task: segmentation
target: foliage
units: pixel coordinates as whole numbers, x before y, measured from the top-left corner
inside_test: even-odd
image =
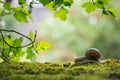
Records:
[[[28,59],[32,59],[35,58],[35,54],[39,52],[47,50],[51,45],[45,41],[37,42],[35,42],[36,37],[36,33],[34,36],[32,32],[29,33],[29,36],[26,36],[16,31],[10,30],[6,30],[0,29],[1,34],[0,41],[1,39],[0,44],[1,49],[0,52],[1,53],[0,56],[4,61],[18,61],[20,57],[24,55],[25,53],[27,54],[26,58]],[[0,0],[0,4],[3,5],[4,10],[0,9],[0,17],[2,17],[6,15],[13,15],[17,21],[22,22],[26,22],[26,23],[28,22],[28,18],[32,19],[32,17],[30,13],[32,12],[33,5],[36,4],[40,4],[40,3],[44,5],[46,7],[53,11],[54,11],[55,15],[55,17],[59,17],[62,20],[66,20],[66,16],[68,12],[67,8],[69,8],[73,2],[73,0],[54,0],[56,1],[50,0],[39,0],[37,1],[33,0],[29,3],[26,2],[26,0],[18,0],[18,2],[19,6],[15,7],[12,7],[10,3],[2,1],[3,0]],[[11,35],[5,35],[4,36],[3,31],[9,32],[13,32],[22,36],[23,37],[17,38],[12,40],[11,37]],[[22,46],[23,38],[24,37],[31,41],[32,42],[26,45]],[[26,50],[27,51],[22,51],[24,50],[20,48],[25,48],[23,47],[27,47]],[[64,15],[61,15],[62,14]]]
[[[101,64],[92,63],[84,64],[79,64],[69,63],[70,64],[66,67],[64,66],[68,63],[65,64],[48,63],[48,62],[44,63],[30,62],[32,63],[23,62],[7,64],[9,63],[0,63],[0,80],[31,80],[62,80],[93,80],[119,80],[120,76],[120,61],[116,60],[106,60],[105,63]]]
[[[51,45],[45,41],[35,42],[36,37],[36,33],[35,35],[30,31],[29,35],[27,36],[24,35],[16,31],[12,30],[8,30],[0,29],[1,36],[0,39],[0,58],[1,58],[6,62],[15,61],[19,61],[20,57],[21,57],[26,54],[26,58],[29,59],[35,59],[37,53],[47,50],[49,48],[50,48]],[[10,32],[8,33],[13,32],[20,35],[21,37],[13,39],[11,35],[10,34],[6,34],[5,31]],[[26,38],[30,41],[32,41],[28,44],[24,45],[22,45],[24,39],[22,38]],[[26,49],[21,49],[25,47],[26,47]]]
[[[95,11],[96,8],[98,8],[102,10],[102,14],[105,15],[111,15],[115,17],[117,16],[116,10],[113,8],[106,8],[106,6],[108,6],[110,1],[112,0],[92,0],[88,2],[87,2],[82,5],[83,8],[85,8],[87,13],[91,13],[91,12]]]
[[[4,9],[0,8],[0,18],[6,15],[13,15],[17,21],[22,22],[28,22],[28,18],[30,18],[32,21],[31,11],[32,13],[33,5],[36,4],[41,4],[47,8],[54,12],[54,16],[60,18],[62,20],[66,20],[67,18],[68,10],[71,6],[73,2],[73,0],[36,0],[32,0],[31,2],[27,3],[26,0],[18,0],[18,2],[19,6],[15,7],[12,7],[10,3],[5,2],[1,0],[0,0],[0,4],[1,4],[3,8]],[[36,42],[35,44],[35,35],[33,35],[30,31],[29,37],[22,35],[22,37],[18,38],[12,40],[10,35],[7,35],[3,34],[3,31],[5,31],[1,29],[0,28],[1,36],[0,41],[1,39],[0,46],[1,48],[0,53],[1,53],[0,57],[5,61],[13,60],[14,61],[18,61],[21,55],[22,57],[23,55],[23,54],[27,53],[27,58],[30,59],[35,58],[35,52],[43,51],[50,47],[50,44],[49,44],[44,41],[43,41],[40,43]],[[108,5],[109,0],[93,0],[91,1],[86,3],[81,6],[87,9],[85,10],[89,13],[93,11],[97,8],[102,9],[102,14],[107,15],[109,14],[113,16],[116,16],[116,13],[114,9],[112,8],[107,9],[105,6]],[[24,46],[22,46],[23,38],[24,37],[31,41],[31,43]],[[26,50],[27,51],[22,51],[22,49],[20,48],[27,47]],[[21,33],[14,31],[10,31],[11,32],[14,32],[21,35]],[[9,33],[9,30],[5,30],[6,31],[8,31]]]
[[[28,21],[27,17],[28,18],[32,19],[32,17],[30,13],[32,12],[33,6],[35,4],[41,4],[47,8],[54,12],[54,16],[60,18],[62,20],[66,20],[66,15],[67,17],[68,10],[71,6],[73,2],[73,0],[39,0],[37,1],[33,0],[29,3],[26,2],[26,0],[18,0],[18,4],[21,6],[15,7],[11,7],[10,3],[7,3],[0,0],[0,4],[3,4],[4,10],[5,8],[5,14],[3,15],[10,14],[14,15],[14,16],[16,19],[17,20],[20,22],[28,22]],[[94,0],[87,2],[82,5],[82,7],[86,9],[86,12],[90,13],[92,12],[97,8],[102,9],[102,14],[105,15],[111,15],[115,17],[117,16],[116,12],[114,8],[108,8],[107,10],[106,6],[110,4],[108,3],[111,1],[105,0]],[[1,13],[0,15],[2,15]]]
[[[46,7],[50,9],[50,10],[54,12],[55,17],[58,17],[62,20],[66,20],[66,16],[68,12],[68,8],[72,5],[73,1],[74,0],[39,0],[37,1],[33,0],[29,3],[26,2],[26,0],[18,0],[18,4],[21,6],[15,7],[11,7],[10,3],[2,2],[4,1],[0,0],[0,4],[2,4],[4,8],[5,12],[4,14],[0,14],[0,16],[1,16],[5,15],[10,14],[14,15],[15,19],[20,22],[28,22],[28,21],[27,17],[28,18],[32,19],[32,17],[30,13],[32,12],[33,5],[36,4],[42,4]]]

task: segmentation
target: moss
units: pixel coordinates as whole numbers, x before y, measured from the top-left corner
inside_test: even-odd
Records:
[[[4,77],[12,75],[12,74],[11,70],[10,70],[3,68],[4,69],[0,69],[0,78],[4,78]]]
[[[115,60],[111,59],[113,60],[105,60],[105,62],[101,64],[95,63],[78,64],[70,63],[63,64],[53,63],[45,63],[31,62],[27,62],[11,63],[0,63],[0,80],[99,80],[119,80],[120,78],[120,62],[119,60]]]

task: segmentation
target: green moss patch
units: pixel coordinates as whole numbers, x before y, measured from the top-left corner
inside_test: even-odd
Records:
[[[82,64],[68,63],[64,64],[50,63],[46,63],[30,62],[26,62],[10,63],[0,63],[0,80],[119,80],[120,78],[120,61],[118,60],[106,60],[105,62],[101,64],[97,63],[90,63]]]

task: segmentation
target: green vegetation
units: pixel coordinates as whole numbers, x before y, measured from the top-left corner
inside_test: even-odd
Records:
[[[2,4],[4,9],[2,9],[4,10],[0,9],[1,13],[0,11],[0,16],[11,15],[13,15],[16,20],[20,22],[26,22],[26,23],[28,22],[28,18],[30,18],[32,21],[31,11],[32,13],[33,5],[37,4],[41,4],[47,8],[54,12],[55,17],[57,17],[61,19],[61,20],[65,20],[67,19],[66,16],[68,12],[68,10],[71,6],[73,2],[73,0],[36,0],[38,1],[33,0],[30,2],[28,4],[26,0],[18,0],[18,2],[19,6],[15,7],[12,7],[10,3],[2,1],[3,0],[0,0],[0,4]]]
[[[12,30],[8,30],[0,29],[0,34],[1,32],[0,39],[0,58],[2,58],[2,60],[7,62],[12,61],[19,61],[19,58],[27,53],[26,59],[31,59],[35,58],[35,54],[41,51],[45,50],[50,47],[50,44],[47,43],[43,41],[44,43],[44,44],[39,42],[35,42],[37,34],[33,35],[31,31],[29,35],[30,36],[26,36],[16,31]],[[73,2],[73,0],[37,0],[33,0],[28,3],[26,0],[18,0],[18,6],[14,7],[12,6],[10,2],[5,2],[1,0],[0,1],[0,5],[3,7],[0,7],[0,19],[1,21],[3,17],[7,15],[13,15],[13,16],[16,20],[20,22],[24,22],[27,23],[29,17],[32,21],[32,17],[31,14],[33,7],[33,5],[37,4],[41,4],[45,7],[49,9],[53,12],[54,12],[54,16],[61,19],[62,20],[66,20],[67,18],[68,11],[71,6],[72,6]],[[92,0],[88,2],[87,2],[82,5],[82,7],[86,9],[86,12],[90,13],[94,11],[95,11],[96,8],[102,9],[102,14],[105,15],[111,15],[115,17],[117,16],[117,14],[114,8],[111,7],[109,8],[105,6],[109,6],[109,2],[111,1],[105,0]],[[21,37],[15,39],[11,39],[11,38],[13,35],[6,35],[6,33],[2,33],[4,32],[7,32],[7,34],[10,32],[15,33],[20,35]],[[27,38],[31,43],[24,45],[22,45],[23,39],[23,38]],[[23,49],[21,49],[25,47],[27,47],[26,51],[23,51]],[[43,46],[40,45],[42,44]]]
[[[27,36],[14,30],[7,30],[3,28],[0,24],[0,76],[0,80],[80,80],[78,79],[85,80],[119,80],[120,78],[120,61],[118,60],[107,60],[103,63],[95,63],[97,62],[89,63],[84,63],[80,64],[70,63],[63,64],[53,63],[45,62],[47,63],[29,62],[19,62],[20,58],[24,56],[25,56],[26,59],[31,59],[33,62],[36,57],[36,54],[42,51],[44,51],[48,49],[51,45],[45,41],[36,42],[37,31],[34,35],[31,31]],[[104,20],[101,19],[101,22],[97,23],[98,19],[100,19],[100,16],[98,15],[94,18],[90,20],[91,22],[87,21],[91,18],[88,18],[82,15],[76,15],[77,13],[81,13],[81,11],[76,11],[79,9],[77,5],[76,10],[71,11],[73,12],[68,22],[69,22],[67,26],[63,24],[65,26],[59,25],[55,22],[51,28],[50,24],[49,26],[50,27],[43,30],[48,30],[49,35],[47,36],[50,38],[52,33],[49,31],[52,31],[55,35],[55,40],[52,40],[53,44],[60,43],[54,47],[62,51],[61,47],[58,45],[62,45],[63,51],[66,53],[71,54],[75,51],[76,54],[83,55],[78,53],[83,53],[79,46],[80,46],[84,49],[90,47],[95,47],[100,49],[104,53],[102,50],[106,51],[106,54],[102,54],[108,58],[112,57],[112,58],[120,59],[119,54],[119,43],[120,45],[119,34],[120,34],[118,25],[120,24],[119,21],[117,22],[114,20],[117,15],[117,14],[116,10],[108,3],[112,0],[90,0],[87,2],[83,3],[82,7],[87,11],[85,12],[90,13],[98,9],[102,10],[102,15],[111,15],[114,17],[109,17],[108,19]],[[31,0],[31,2],[26,2],[26,0],[18,0],[18,6],[14,7],[9,3],[2,0],[0,0],[0,21],[2,20],[4,16],[8,15],[12,15],[17,21],[22,22],[28,23],[28,18],[32,19],[31,13],[33,8],[33,5],[40,4],[47,8],[53,12],[55,17],[60,19],[64,21],[67,19],[68,9],[72,6],[73,2],[73,0]],[[24,38],[29,40],[31,42],[30,43],[23,45]],[[65,33],[61,35],[57,35],[57,32],[63,32]],[[59,42],[58,38],[62,38],[60,39],[63,40],[62,44]],[[96,28],[93,29],[93,26],[96,22]],[[112,20],[108,24],[107,20]],[[13,33],[18,35],[16,36],[18,37],[12,35]],[[60,52],[54,50],[56,54]],[[68,57],[70,58],[75,56],[72,55]],[[67,48],[70,48],[68,52],[67,53]],[[106,25],[110,27],[106,29]],[[69,29],[67,33],[65,29]],[[111,49],[115,48],[115,52]],[[104,29],[105,30],[109,33],[105,33]],[[71,37],[66,37],[66,34]],[[101,24],[103,21],[105,25]],[[63,55],[64,57],[66,59],[66,55]],[[53,28],[53,27],[57,27],[57,29]],[[112,55],[109,55],[111,51]],[[113,56],[113,53],[117,53]],[[65,62],[65,60],[61,58],[64,62]],[[113,33],[109,34],[111,31]],[[71,45],[75,45],[74,47]],[[10,26],[9,23],[8,26]],[[76,19],[74,18],[77,17]],[[50,50],[49,53],[50,55]],[[5,62],[10,62],[8,63]]]
[[[102,10],[102,14],[105,15],[111,15],[115,17],[117,16],[115,8],[106,7],[106,4],[108,7],[110,0],[109,1],[107,0],[92,0],[88,2],[87,2],[82,5],[82,7],[86,9],[86,12],[90,13],[96,10],[96,8],[101,9]]]
[[[14,30],[2,29],[2,27],[0,24],[0,59],[1,59],[5,62],[14,62],[14,61],[16,62],[20,60],[20,58],[24,56],[25,55],[26,55],[26,59],[28,59],[35,60],[36,58],[36,54],[40,53],[39,52],[47,50],[51,45],[45,41],[42,41],[36,42],[37,30],[34,35],[30,30],[30,32],[27,36],[21,33]],[[33,4],[35,4],[37,3],[33,0],[28,4],[27,4],[26,0],[18,0],[18,2],[19,6],[15,7],[12,7],[10,3],[11,2],[5,2],[1,0],[0,1],[0,21],[2,20],[4,16],[9,15],[13,15],[16,20],[20,22],[26,22],[26,23],[28,22],[28,18],[32,19],[31,12],[30,12],[32,9]],[[24,39],[28,39],[26,40],[31,41],[27,44],[23,45]],[[17,36],[21,36],[17,38],[13,37],[14,32]],[[42,0],[38,1],[42,3],[43,1],[42,2],[40,1]],[[46,2],[45,3],[46,5]]]
[[[105,62],[101,64],[97,63],[93,63],[79,64],[70,63],[62,64],[45,62],[47,63],[29,62],[31,63],[27,62],[11,63],[12,64],[6,63],[0,63],[0,80],[119,80],[120,76],[120,61],[116,60],[106,60]]]
[[[23,57],[26,53],[26,59],[34,59],[35,61],[36,55],[37,54],[40,52],[45,51],[49,48],[50,48],[51,45],[45,41],[35,42],[36,38],[36,34],[37,36],[36,32],[35,35],[30,31],[29,35],[27,36],[24,35],[16,31],[12,30],[8,30],[0,29],[0,58],[5,62],[16,62],[20,60],[20,57]],[[20,35],[22,37],[17,38],[13,39],[15,38],[11,35],[9,34],[12,32]],[[30,43],[23,45],[22,45],[24,38],[28,39],[30,42]],[[9,33],[4,33],[7,32]],[[25,48],[26,46],[26,50]]]

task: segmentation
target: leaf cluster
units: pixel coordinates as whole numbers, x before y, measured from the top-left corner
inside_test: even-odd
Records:
[[[49,48],[50,48],[51,45],[45,41],[35,42],[36,34],[34,35],[31,31],[28,36],[26,36],[16,31],[12,30],[8,30],[0,29],[0,35],[1,33],[0,38],[0,57],[4,62],[8,62],[19,61],[22,56],[26,55],[26,59],[28,59],[35,60],[36,56],[36,54],[38,54],[40,52],[45,51]],[[21,37],[13,39],[11,38],[12,36],[8,34],[5,34],[5,32],[9,32],[7,33],[13,32],[20,35]],[[26,38],[31,42],[25,45],[23,45],[23,41],[25,37]]]
[[[109,8],[105,7],[108,6],[110,1],[112,0],[93,0],[88,2],[87,2],[82,5],[83,8],[85,8],[87,13],[90,13],[96,10],[96,8],[103,10],[102,11],[102,15],[110,15],[116,17],[117,15],[116,10],[113,8]]]
[[[0,4],[2,4],[4,9],[3,10],[0,15],[1,17],[7,15],[13,15],[16,20],[20,22],[28,22],[28,19],[27,18],[33,19],[32,18],[28,9],[28,4],[27,6],[26,0],[18,0],[18,2],[20,5],[16,7],[12,7],[10,3],[8,2],[4,2],[0,0]]]
[[[68,10],[71,6],[73,4],[73,0],[30,0],[32,1],[28,3],[28,2],[25,1],[27,0],[18,0],[18,2],[19,6],[17,7],[11,7],[11,4],[6,2],[4,2],[1,0],[0,0],[0,4],[2,4],[5,11],[4,10],[4,14],[2,14],[1,10],[0,12],[0,16],[11,14],[14,15],[15,19],[20,22],[28,22],[28,18],[32,19],[32,17],[30,13],[32,12],[33,6],[33,5],[37,4],[37,5],[41,4],[45,7],[49,9],[53,12],[54,12],[54,16],[57,18],[60,18],[62,20],[66,20],[68,12]],[[82,7],[86,9],[86,12],[90,13],[96,10],[96,8],[100,9],[102,10],[102,14],[105,15],[111,15],[115,17],[117,16],[116,10],[113,8],[109,8],[105,7],[108,6],[110,1],[112,0],[92,0],[88,2],[87,2],[82,5]]]
[[[60,18],[62,20],[66,20],[66,16],[68,12],[69,7],[72,5],[73,1],[74,0],[39,0],[35,1],[37,0],[32,0],[31,2],[27,3],[26,0],[18,0],[18,2],[19,6],[15,7],[12,7],[10,3],[6,2],[4,2],[0,0],[0,4],[2,4],[4,9],[4,14],[2,13],[1,12],[0,16],[2,16],[10,14],[14,15],[15,19],[20,22],[28,22],[28,18],[32,19],[32,17],[30,13],[32,12],[33,6],[33,5],[38,4],[38,5],[41,4],[47,8],[54,12],[54,16]]]
[[[68,8],[71,7],[71,6],[73,2],[73,0],[45,0],[47,1],[43,0],[39,0],[44,6],[48,8],[52,11],[54,11],[54,16],[60,18],[62,20],[66,20],[67,17],[66,16],[68,12]]]

